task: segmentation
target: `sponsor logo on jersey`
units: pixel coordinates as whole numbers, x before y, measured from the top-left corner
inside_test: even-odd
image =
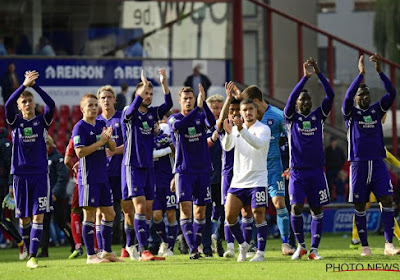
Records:
[[[80,142],[80,136],[74,136],[73,140],[74,144],[79,144]]]

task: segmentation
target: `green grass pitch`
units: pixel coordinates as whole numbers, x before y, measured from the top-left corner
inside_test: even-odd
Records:
[[[50,258],[38,260],[40,267],[34,270],[26,268],[26,261],[18,261],[18,249],[6,249],[0,250],[0,280],[13,279],[50,279],[54,280],[73,279],[79,280],[84,279],[98,280],[103,279],[159,279],[163,280],[174,279],[185,279],[189,280],[200,279],[242,279],[276,279],[280,280],[291,279],[301,280],[316,279],[400,279],[400,256],[383,256],[384,237],[373,234],[369,236],[373,256],[368,258],[360,257],[360,249],[356,250],[349,249],[350,238],[335,234],[325,234],[321,242],[319,252],[325,260],[311,261],[304,256],[302,260],[292,261],[288,256],[282,256],[280,250],[280,239],[268,240],[266,252],[266,261],[261,263],[237,263],[235,259],[226,259],[217,257],[197,260],[189,260],[188,255],[176,255],[164,261],[150,262],[139,262],[126,259],[124,263],[111,263],[96,265],[85,265],[86,258],[82,256],[74,260],[67,259],[69,253],[67,247],[50,248]],[[353,269],[368,268],[388,269],[397,270],[397,272],[387,271],[358,271],[332,272],[332,266],[341,267],[342,270],[350,269],[353,264]],[[119,254],[121,249],[116,245],[113,249]],[[309,234],[305,241],[309,247],[310,239]],[[394,245],[399,246],[396,240]]]

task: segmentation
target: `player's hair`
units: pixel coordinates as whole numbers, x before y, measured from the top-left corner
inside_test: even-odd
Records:
[[[304,93],[309,93],[309,91],[307,89],[303,88],[300,93],[306,92]]]
[[[130,86],[126,83],[122,83],[121,86],[120,85],[122,91],[126,91],[129,87]]]
[[[93,98],[97,100],[97,99],[96,95],[95,95],[91,93],[89,93],[85,94],[81,99],[80,104],[82,106],[83,101],[90,98]]]
[[[257,109],[258,106],[256,102],[255,103],[252,99],[246,98],[248,99],[245,99],[240,102],[240,105],[244,105],[251,104]]]
[[[140,89],[140,88],[144,86],[143,82],[139,82],[136,87],[136,88],[135,92]],[[151,82],[149,82],[148,85],[149,88],[153,88],[153,86]]]
[[[46,140],[46,144],[47,144],[52,147],[56,147],[56,146],[53,139],[50,135],[47,135]]]
[[[255,85],[249,85],[242,93],[244,99],[252,99],[250,100],[258,99],[259,101],[263,101],[263,95],[260,89]]]
[[[207,98],[206,102],[208,106],[212,106],[210,105],[215,102],[219,102],[223,103],[224,102],[224,98],[223,96],[219,94],[214,94],[216,95],[213,95]]]
[[[34,99],[34,95],[29,91],[26,90],[22,92],[19,97],[17,101],[17,103],[20,98],[32,97],[32,99]]]
[[[171,116],[173,113],[170,109],[165,115],[166,118],[170,118],[168,117]]]
[[[240,104],[241,102],[242,101],[235,98],[233,96],[230,100],[230,104]]]
[[[178,96],[181,97],[182,93],[185,92],[192,92],[194,96],[194,92],[192,88],[190,87],[184,86],[186,87],[181,88],[178,92]]]
[[[365,92],[363,91],[369,92],[369,88],[366,84],[362,83],[359,85],[358,91],[357,89],[357,94],[360,92]]]
[[[110,85],[107,85],[100,87],[97,92],[97,98],[100,98],[100,94],[103,92],[107,91],[111,92],[114,98],[115,98],[115,92],[112,86]]]

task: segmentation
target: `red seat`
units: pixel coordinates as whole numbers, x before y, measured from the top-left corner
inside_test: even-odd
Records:
[[[4,105],[0,105],[0,118],[6,119],[5,118],[5,106]]]
[[[54,118],[53,121],[50,126],[48,130],[49,135],[53,137],[54,138],[55,123]]]
[[[5,118],[4,117],[0,117],[0,127],[6,127]]]
[[[61,140],[61,141],[57,139],[56,143],[56,147],[61,154],[64,155],[65,153],[66,145],[65,140]]]
[[[74,105],[72,111],[72,119],[71,117],[72,123],[72,127],[81,119],[82,119],[83,116],[79,105]]]
[[[70,109],[68,105],[61,105],[59,109],[60,109],[59,112],[60,110],[59,114],[60,118],[67,118],[67,120],[70,116]]]
[[[65,134],[65,131],[69,129],[69,119],[65,117],[61,117],[60,115],[59,122],[59,130],[61,133],[63,130]]]

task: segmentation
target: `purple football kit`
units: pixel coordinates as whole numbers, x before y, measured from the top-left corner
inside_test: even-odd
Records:
[[[290,167],[289,192],[290,204],[304,204],[306,196],[311,208],[320,208],[330,202],[330,195],[323,167],[325,163],[325,159],[323,143],[323,134],[324,122],[329,114],[333,103],[334,93],[330,85],[321,72],[318,76],[326,95],[322,102],[321,106],[318,107],[307,116],[305,116],[296,111],[296,102],[309,78],[303,77],[291,92],[284,110],[286,129],[289,141]],[[311,229],[311,253],[319,247],[322,234],[323,222],[323,213],[318,214],[312,214]],[[304,234],[303,225],[304,223],[302,214],[298,215],[292,213],[290,220],[296,239],[299,244],[298,248],[305,248]]]
[[[378,74],[387,93],[382,97],[380,101],[371,105],[365,110],[354,106],[353,101],[364,75],[359,74],[350,86],[346,93],[342,108],[342,112],[347,130],[348,140],[348,158],[351,163],[350,168],[350,179],[349,202],[360,203],[365,203],[369,201],[369,195],[371,190],[379,201],[381,197],[393,195],[393,188],[387,168],[383,160],[386,156],[384,145],[382,126],[382,119],[384,115],[394,102],[396,95],[396,91],[392,84],[383,72]],[[382,215],[384,223],[384,233],[386,242],[391,245],[393,238],[394,216],[394,211],[393,207],[382,207]],[[357,227],[362,246],[368,246],[366,212],[355,209],[355,223]]]
[[[215,126],[215,119],[212,114],[207,105],[203,106],[206,113],[202,112],[199,107],[194,108],[186,117],[179,113],[171,115],[168,120],[171,130],[174,135],[176,150],[174,171],[175,175],[177,194],[179,202],[186,201],[192,201],[197,205],[203,206],[211,200],[209,177],[212,167],[206,135],[207,127]],[[208,112],[211,116],[206,115]]]
[[[145,196],[147,200],[153,200],[154,196],[154,165],[153,161],[154,133],[154,124],[164,116],[172,106],[172,100],[170,94],[164,95],[165,103],[157,107],[149,107],[146,113],[139,112],[139,108],[143,100],[138,94],[131,105],[124,109],[121,121],[124,143],[124,147],[122,171],[122,198],[126,200],[134,197]]]
[[[211,159],[206,137],[207,129],[213,127],[216,122],[212,113],[205,102],[203,102],[203,110],[196,106],[189,114],[185,116],[180,113],[174,114],[169,117],[168,121],[174,144],[176,149],[175,156],[175,163],[174,167],[176,192],[179,202],[191,201],[194,205],[203,206],[211,202],[210,175],[212,168]],[[197,248],[201,243],[201,237],[205,227],[206,219],[200,220],[194,219],[194,223],[191,219],[181,219],[180,224],[187,243],[190,249],[190,253],[197,252]]]
[[[170,190],[170,183],[173,178],[172,167],[173,169],[174,161],[173,156],[170,150],[170,146],[172,143],[169,135],[165,134],[161,129],[159,134],[154,137],[154,146],[155,151],[162,152],[160,151],[169,150],[167,154],[154,158],[154,168],[157,175],[155,179],[156,192],[153,206],[153,210],[162,210],[177,209],[177,202],[175,193]]]
[[[123,155],[121,154],[116,154],[111,157],[107,157],[107,173],[114,200],[119,200],[122,198],[121,189],[121,167]],[[122,128],[120,121],[122,116],[122,112],[116,111],[114,115],[109,119],[105,119],[102,115],[98,115],[96,119],[105,122],[106,126],[108,127],[112,126],[113,131],[111,139],[115,141],[117,147],[123,144]]]
[[[13,139],[11,166],[11,174],[13,174],[13,186],[16,205],[16,217],[23,218],[50,212],[52,204],[52,200],[48,174],[48,157],[46,143],[47,131],[52,121],[55,107],[55,103],[48,94],[41,89],[36,83],[32,87],[40,96],[46,104],[44,114],[40,114],[28,120],[24,118],[15,111],[15,104],[26,87],[22,85],[10,96],[5,105],[6,115],[6,120],[12,130],[12,141]],[[25,246],[29,251],[29,255],[35,257],[39,247],[43,231],[43,223],[35,223],[20,224],[20,233],[24,242]]]
[[[393,187],[390,181],[390,177],[385,164],[383,160],[386,156],[382,127],[382,118],[386,112],[391,106],[394,100],[396,93],[390,81],[383,72],[379,74],[387,93],[380,101],[373,104],[367,109],[363,110],[354,106],[353,101],[355,95],[363,78],[361,74],[354,80],[346,94],[342,109],[348,136],[348,159],[351,163],[350,170],[350,179],[351,177],[349,196],[349,202],[368,202],[371,190],[378,199],[383,196],[389,195],[393,195]]]
[[[295,103],[308,79],[304,76],[293,90],[289,97],[288,102],[285,108],[285,119],[289,143],[290,153],[290,163],[291,173],[289,183],[289,195],[291,204],[297,203],[304,204],[304,199],[307,195],[309,203],[313,207],[320,207],[329,203],[330,196],[329,191],[323,170],[325,159],[323,144],[323,132],[324,122],[328,115],[332,106],[334,94],[329,84],[320,72],[318,76],[324,88],[326,95],[321,105],[313,111],[306,117],[295,111]]]
[[[78,177],[79,199],[79,205],[82,207],[88,206],[89,207],[103,207],[112,206],[113,204],[112,194],[107,175],[107,160],[104,145],[92,153],[79,159]],[[104,121],[96,120],[94,125],[88,123],[82,119],[74,127],[72,133],[72,137],[74,144],[74,148],[89,146],[100,140],[100,137],[104,127],[106,126]]]

